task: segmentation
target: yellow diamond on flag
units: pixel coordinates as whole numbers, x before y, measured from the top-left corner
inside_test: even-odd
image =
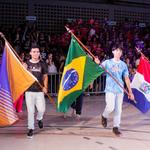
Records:
[[[82,48],[79,44],[74,37],[72,37],[68,52],[67,56],[63,73],[60,86],[59,89],[58,96],[57,107],[58,111],[63,112],[67,112],[72,103],[76,101],[76,98],[84,92],[84,91],[89,85],[92,82],[105,71],[98,65],[84,52]]]
[[[61,82],[58,96],[58,104],[62,101],[64,97],[73,92],[78,90],[82,90],[83,83],[84,69],[86,58],[87,57],[83,56],[72,60],[72,62],[65,67],[63,73]]]

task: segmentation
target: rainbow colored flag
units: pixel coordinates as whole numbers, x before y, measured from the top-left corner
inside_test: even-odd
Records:
[[[31,73],[26,70],[18,59],[15,55],[7,42],[5,42],[5,45],[2,57],[2,60],[0,70],[0,127],[8,126],[13,124],[14,123],[18,120],[18,115],[17,117],[16,112],[13,105],[20,96],[21,95],[37,80]]]

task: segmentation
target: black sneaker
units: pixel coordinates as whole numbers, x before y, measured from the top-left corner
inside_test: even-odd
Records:
[[[102,116],[101,119],[101,123],[104,128],[108,127],[107,126],[107,118],[106,118]]]
[[[28,138],[32,138],[33,136],[33,129],[29,129],[29,132],[28,130],[27,136]]]
[[[113,133],[118,136],[121,135],[121,132],[120,132],[118,127],[113,127]]]
[[[43,124],[42,120],[38,120],[38,125],[40,129],[43,128]]]

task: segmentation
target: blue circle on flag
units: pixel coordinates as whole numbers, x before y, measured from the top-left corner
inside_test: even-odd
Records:
[[[66,72],[63,79],[62,84],[62,86],[65,91],[69,90],[75,86],[78,82],[79,78],[78,72],[74,69],[71,69],[67,71]]]

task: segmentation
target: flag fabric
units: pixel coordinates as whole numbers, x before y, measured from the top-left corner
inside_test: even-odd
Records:
[[[137,69],[137,71],[132,81],[131,86],[133,93],[135,97],[135,99],[137,103],[133,103],[131,100],[130,103],[131,103],[138,108],[141,112],[146,113],[150,108],[150,63],[142,56],[141,56],[139,65]],[[124,98],[127,99],[127,96]]]
[[[1,53],[0,56],[0,67],[1,67],[2,55]]]
[[[18,120],[18,118],[14,109],[13,103],[15,103],[18,98],[37,80],[33,75],[26,70],[17,58],[11,49],[8,43],[6,41],[2,57],[2,61],[0,71],[0,127],[7,126],[11,125],[12,124]]]
[[[58,111],[63,112],[67,112],[72,103],[76,100],[76,99],[89,85],[92,81],[93,81],[105,71],[94,62],[92,60],[83,50],[74,37],[72,35],[71,42],[69,48],[68,53],[65,64],[64,70],[62,76],[58,94],[58,98],[57,107]]]

